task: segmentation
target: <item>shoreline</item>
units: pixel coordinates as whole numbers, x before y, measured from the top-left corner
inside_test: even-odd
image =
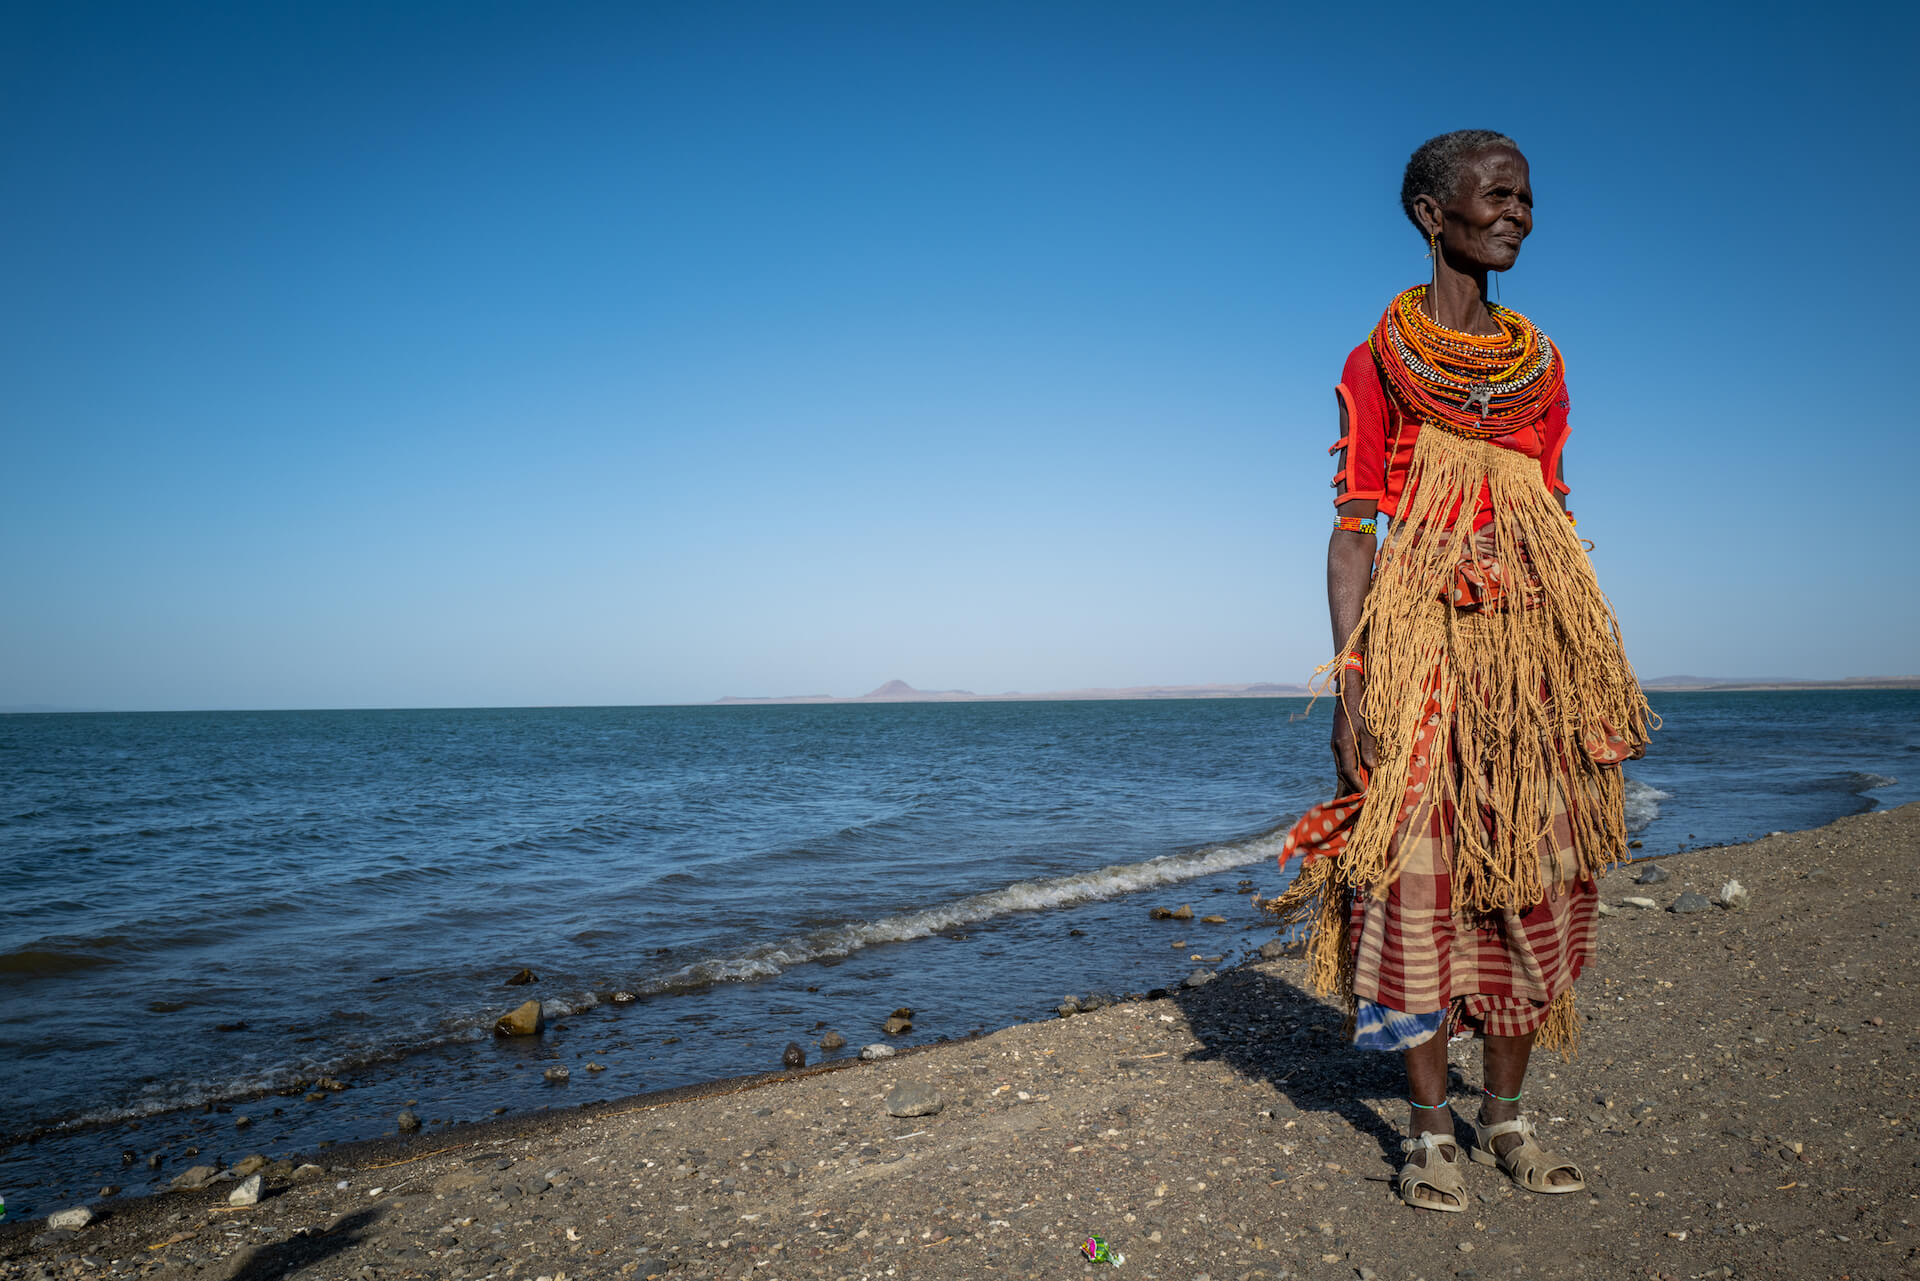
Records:
[[[1657,857],[1673,879],[1634,887],[1625,866],[1604,882],[1599,955],[1579,986],[1585,1053],[1569,1065],[1541,1056],[1528,1084],[1544,1145],[1586,1165],[1592,1196],[1528,1197],[1482,1166],[1468,1168],[1469,1213],[1439,1216],[1404,1209],[1387,1189],[1404,1120],[1395,1064],[1341,1046],[1336,1012],[1298,991],[1299,960],[1251,960],[1174,995],[912,1048],[878,1062],[845,1061],[335,1147],[320,1155],[326,1173],[271,1180],[259,1206],[228,1208],[233,1185],[92,1203],[100,1218],[73,1236],[47,1235],[44,1221],[0,1225],[0,1278],[92,1258],[97,1275],[221,1276],[350,1275],[371,1264],[381,1276],[843,1276],[903,1271],[1052,1276],[1082,1266],[1072,1238],[1100,1232],[1141,1276],[1394,1276],[1661,1270],[1680,1276],[1884,1275],[1920,1261],[1911,1205],[1920,1187],[1910,1155],[1915,1082],[1914,895],[1905,888],[1920,831],[1920,804],[1843,818],[1822,828]],[[1685,887],[1710,896],[1730,876],[1753,892],[1751,908],[1684,915],[1618,906],[1633,894],[1668,903]],[[907,1119],[887,1115],[890,1088],[929,1085],[945,1097],[941,1112]],[[1465,1111],[1478,1055],[1455,1045],[1455,1108]]]

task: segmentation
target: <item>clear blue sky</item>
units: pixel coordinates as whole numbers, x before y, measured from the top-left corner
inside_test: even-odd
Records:
[[[1532,160],[1538,227],[1502,294],[1559,340],[1570,360],[1572,497],[1642,674],[1839,676],[1920,671],[1916,415],[1914,9],[1898,5],[1482,6],[1470,30],[1431,5],[1127,4],[61,4],[45,0],[0,19],[0,280],[0,704],[155,708],[682,702],[733,694],[860,693],[888,678],[975,691],[1301,678],[1329,651],[1322,582],[1336,373],[1394,291],[1423,278],[1423,248],[1396,204],[1405,155],[1433,132],[1487,126],[1516,135]]]

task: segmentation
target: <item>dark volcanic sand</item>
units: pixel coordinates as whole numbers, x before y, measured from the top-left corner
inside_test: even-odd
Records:
[[[1405,1209],[1389,1190],[1406,1116],[1396,1062],[1343,1047],[1336,1012],[1295,988],[1299,961],[1251,963],[1168,1000],[1135,1002],[834,1071],[732,1084],[702,1096],[559,1113],[322,1153],[326,1174],[274,1181],[260,1206],[228,1208],[232,1185],[95,1207],[101,1217],[74,1236],[33,1244],[42,1221],[0,1231],[0,1278],[90,1276],[390,1278],[1065,1276],[1092,1274],[1077,1241],[1098,1232],[1126,1257],[1120,1278],[1649,1277],[1890,1277],[1920,1272],[1920,1144],[1916,1144],[1915,856],[1920,850],[1920,806],[1844,819],[1826,828],[1667,860],[1673,879],[1643,888],[1619,871],[1602,887],[1607,903],[1642,894],[1664,907],[1687,888],[1712,896],[1730,875],[1753,891],[1750,909],[1685,915],[1625,908],[1602,924],[1599,960],[1580,985],[1585,1047],[1576,1063],[1538,1058],[1526,1099],[1548,1148],[1585,1163],[1590,1192],[1558,1197],[1526,1195],[1488,1167],[1468,1167],[1469,1211],[1449,1216]],[[936,1085],[947,1105],[935,1116],[891,1118],[883,1100],[897,1081]],[[1478,1048],[1456,1043],[1456,1108],[1473,1107]]]

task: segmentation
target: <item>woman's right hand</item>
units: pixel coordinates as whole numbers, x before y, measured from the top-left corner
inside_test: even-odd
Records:
[[[1333,725],[1332,746],[1337,772],[1337,796],[1344,796],[1366,790],[1367,780],[1375,766],[1375,743],[1364,717],[1365,675],[1361,672],[1348,670],[1341,675]]]

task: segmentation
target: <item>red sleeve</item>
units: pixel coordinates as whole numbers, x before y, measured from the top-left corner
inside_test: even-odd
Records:
[[[1570,493],[1570,487],[1558,476],[1563,448],[1570,433],[1570,399],[1563,386],[1561,395],[1549,409],[1541,426],[1542,440],[1541,462],[1543,477],[1550,491],[1562,494]]]
[[[1336,390],[1337,402],[1346,410],[1347,430],[1328,451],[1341,457],[1332,481],[1335,505],[1358,499],[1379,501],[1385,496],[1387,405],[1371,350],[1364,342],[1349,355]]]

